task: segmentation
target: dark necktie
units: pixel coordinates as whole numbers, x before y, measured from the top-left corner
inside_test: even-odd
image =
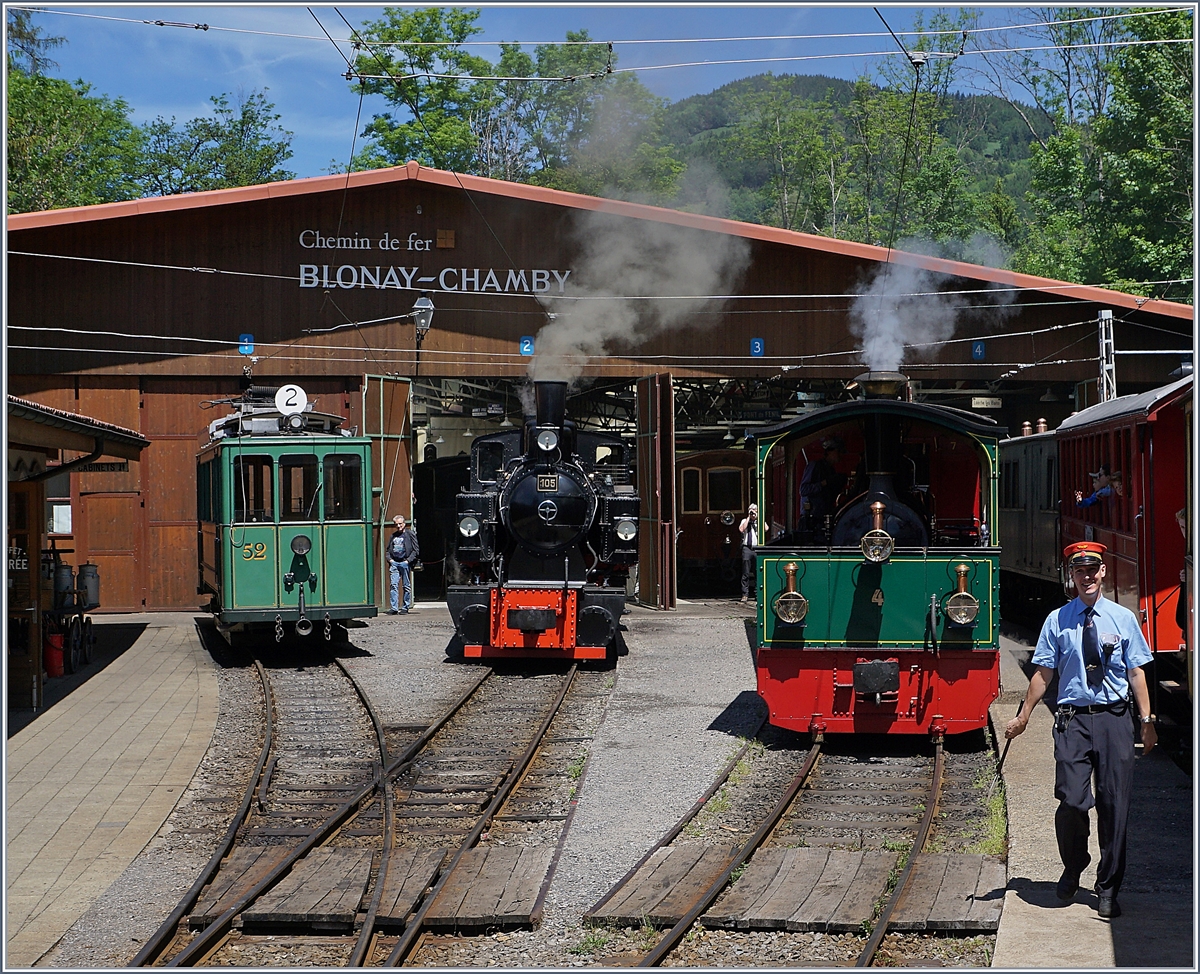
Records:
[[[1093,607],[1086,608],[1082,638],[1082,644],[1084,659],[1087,670],[1087,683],[1092,686],[1097,686],[1103,681],[1103,668],[1096,625],[1094,619],[1095,611]]]

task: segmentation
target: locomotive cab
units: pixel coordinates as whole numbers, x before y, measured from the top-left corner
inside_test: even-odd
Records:
[[[565,414],[566,382],[535,383],[536,412],[518,429],[477,438],[472,446],[470,490],[458,494],[455,555],[469,582],[447,587],[447,601],[467,657],[534,656],[553,658],[605,658],[615,646],[629,568],[636,562],[639,500],[633,487],[629,451],[618,437],[580,431]]]

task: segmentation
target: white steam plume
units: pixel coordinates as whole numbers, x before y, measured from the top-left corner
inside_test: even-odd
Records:
[[[938,293],[939,283],[946,281],[946,275],[911,266],[889,263],[881,265],[852,292],[856,295],[849,305],[850,330],[862,343],[864,362],[871,371],[898,371],[907,358],[933,359],[939,350],[938,344],[951,338],[960,322],[966,320],[978,331],[995,327],[1015,311],[1013,290],[999,288],[979,294]],[[968,288],[984,286],[965,282],[958,285]],[[912,350],[905,345],[926,345]]]
[[[623,218],[602,211],[580,214],[572,233],[579,249],[571,290],[573,296],[590,299],[578,301],[558,299],[551,302],[551,310],[557,317],[539,331],[529,372],[532,379],[574,380],[580,375],[590,357],[618,351],[626,352],[666,332],[715,324],[722,302],[706,296],[731,294],[749,263],[749,245],[744,239],[725,234],[699,231],[661,223]],[[636,298],[661,298],[641,302]]]

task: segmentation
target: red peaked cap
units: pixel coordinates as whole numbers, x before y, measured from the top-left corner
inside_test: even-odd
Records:
[[[1102,563],[1102,556],[1107,550],[1106,546],[1098,542],[1092,541],[1081,541],[1070,544],[1063,549],[1063,557],[1069,567],[1088,565],[1094,565]]]

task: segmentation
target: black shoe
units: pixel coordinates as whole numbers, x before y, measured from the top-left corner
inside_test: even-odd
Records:
[[[1109,919],[1119,917],[1122,911],[1116,899],[1115,894],[1111,892],[1102,892],[1098,894],[1098,903],[1097,912],[1099,917]]]
[[[390,609],[387,612],[388,615],[393,615],[398,614],[398,610],[394,610]]]
[[[405,609],[401,609],[403,610],[400,610],[400,614],[408,614],[409,610]]]
[[[1056,893],[1057,897],[1060,901],[1067,902],[1072,901],[1079,888],[1079,875],[1066,870],[1064,870],[1056,886]]]

